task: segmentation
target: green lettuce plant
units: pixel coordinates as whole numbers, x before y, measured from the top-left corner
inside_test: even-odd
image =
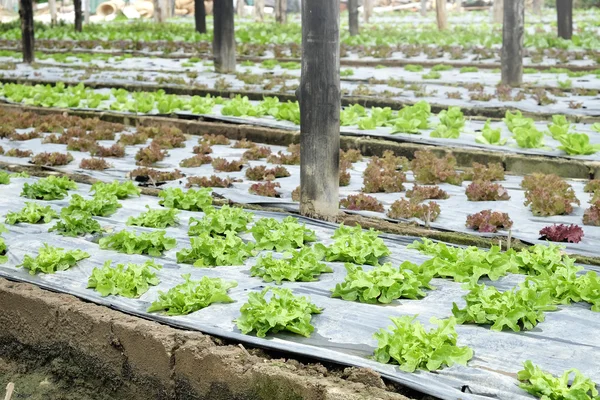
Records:
[[[309,247],[304,247],[299,250],[284,253],[283,258],[274,258],[272,253],[260,256],[250,270],[251,276],[260,276],[266,283],[275,282],[280,285],[284,280],[294,282],[298,281],[303,282],[309,282],[318,280],[318,276],[323,273],[334,272],[331,268],[324,263],[320,262],[325,255],[321,252]]]
[[[163,229],[169,227],[178,225],[179,221],[177,215],[179,214],[179,210],[173,208],[163,209],[152,209],[146,204],[147,211],[136,217],[130,216],[125,224],[129,225]]]
[[[101,238],[99,242],[100,249],[109,249],[128,254],[145,254],[154,257],[160,257],[164,251],[168,251],[176,246],[176,239],[167,237],[165,231],[142,232],[138,234],[132,231],[123,230],[114,234]]]
[[[49,206],[42,206],[41,204],[32,202],[26,202],[25,207],[18,212],[11,212],[7,213],[5,221],[8,224],[13,225],[22,222],[33,224],[43,223],[44,224],[49,223],[53,218],[58,218],[58,214]]]
[[[78,261],[90,257],[90,254],[81,250],[66,250],[62,248],[55,247],[45,244],[38,250],[38,255],[34,258],[29,255],[25,255],[22,263],[16,266],[17,268],[22,267],[28,270],[31,275],[34,275],[39,272],[50,274],[60,271],[66,270],[76,265]]]
[[[104,297],[111,295],[117,295],[129,298],[136,298],[147,292],[150,286],[157,286],[160,281],[156,274],[155,270],[160,270],[162,267],[153,261],[149,260],[142,264],[135,264],[131,263],[125,264],[118,264],[113,269],[111,266],[111,260],[105,262],[102,268],[94,268],[91,275],[88,280],[88,288],[94,289]]]
[[[207,232],[202,232],[198,236],[190,238],[191,248],[181,249],[176,255],[178,263],[191,264],[197,267],[210,267],[219,266],[242,265],[245,259],[253,255],[253,242],[245,243],[237,236],[232,232],[228,232],[223,236],[212,236]]]
[[[262,218],[258,220],[250,230],[256,242],[256,248],[260,250],[270,250],[275,249],[278,251],[285,251],[304,246],[304,243],[311,242],[316,240],[316,236],[315,232],[307,228],[305,224],[300,224],[296,218],[289,216],[280,221],[272,218]]]

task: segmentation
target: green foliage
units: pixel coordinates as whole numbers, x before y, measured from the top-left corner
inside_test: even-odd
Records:
[[[10,179],[13,178],[28,178],[29,176],[28,174],[24,172],[20,173],[9,173],[5,171],[0,171],[0,184],[10,184]],[[1,154],[1,150],[0,148],[0,152]]]
[[[430,133],[430,137],[439,138],[456,139],[460,137],[460,131],[456,129],[449,128],[445,125],[440,124],[436,126],[436,128]]]
[[[363,303],[375,304],[380,303],[387,304],[398,298],[418,299],[427,295],[421,288],[434,289],[429,283],[433,274],[406,260],[397,268],[392,267],[392,263],[386,263],[365,272],[362,267],[351,264],[346,264],[347,275],[344,281],[336,285],[331,297],[340,297],[345,300],[353,301],[357,300]]]
[[[431,114],[431,108],[428,102],[424,101],[420,101],[411,106],[405,106],[398,112],[397,117],[394,121],[394,124],[392,133],[413,133],[411,134],[419,133],[419,129],[428,129],[428,120]]]
[[[199,281],[190,280],[190,274],[185,274],[181,276],[186,281],[170,289],[167,293],[159,291],[158,299],[151,304],[147,311],[150,312],[163,311],[168,315],[186,315],[209,306],[214,303],[231,303],[234,301],[227,293],[229,289],[237,286],[237,282],[233,281],[225,281],[219,278],[210,278],[205,276]]]
[[[597,132],[600,132],[600,122],[592,124],[591,129]]]
[[[358,104],[356,104],[343,108],[340,114],[340,122],[341,126],[345,126],[356,125],[362,117],[366,117],[367,113],[364,107]]]
[[[325,257],[322,252],[309,247],[305,247],[301,249],[284,253],[284,258],[273,258],[273,254],[269,253],[258,258],[254,266],[251,267],[251,276],[259,276],[266,282],[275,282],[280,285],[284,280],[295,282],[297,281],[306,282],[316,281],[321,273],[328,273],[334,271],[324,263],[319,262]]]
[[[280,288],[267,287],[260,292],[251,292],[248,296],[248,302],[243,305],[240,310],[241,316],[236,320],[237,326],[245,335],[256,330],[256,336],[264,338],[269,331],[276,333],[282,331],[289,331],[307,337],[309,337],[315,328],[311,325],[311,315],[320,313],[322,309],[311,303],[307,298],[303,297],[294,296],[291,290]],[[271,296],[268,301],[264,296],[271,291]]]
[[[558,140],[563,136],[569,133],[570,128],[571,130],[571,125],[564,115],[552,115],[552,123],[548,125],[548,129],[553,139]]]
[[[501,129],[492,129],[490,125],[491,120],[488,119],[485,124],[482,130],[482,134],[476,137],[475,139],[477,143],[492,145],[505,145],[507,140],[502,138],[501,133]]]
[[[176,241],[174,238],[166,237],[166,231],[142,232],[136,235],[136,232],[123,230],[117,233],[101,238],[99,242],[100,249],[111,249],[122,253],[131,254],[146,254],[153,257],[160,257],[164,251],[172,249],[176,246]]]
[[[382,329],[373,336],[378,342],[378,347],[373,354],[376,361],[383,363],[398,363],[400,369],[407,372],[413,372],[417,369],[422,369],[430,371],[438,370],[446,366],[450,367],[455,364],[464,365],[473,357],[473,350],[468,347],[457,347],[457,340],[458,336],[455,330],[456,320],[452,318],[441,320],[432,318],[430,322],[439,326],[427,332],[421,323],[415,321],[416,317],[405,316],[390,319],[394,325],[389,327],[389,331]]]
[[[185,192],[179,188],[168,188],[162,190],[159,194],[160,199],[159,204],[165,207],[191,211],[206,211],[212,208],[211,188],[201,188],[197,190],[190,189]]]
[[[420,72],[424,69],[422,65],[418,65],[408,64],[404,66],[404,68],[405,70],[411,72]]]
[[[190,237],[191,248],[187,249],[183,249],[176,254],[178,263],[191,264],[197,267],[228,266],[233,265],[242,265],[245,259],[252,255],[253,243],[245,243],[237,236],[232,232],[228,232],[223,236],[212,237],[208,232],[201,232],[198,237]]]
[[[179,222],[177,216],[179,214],[179,210],[173,208],[163,209],[152,209],[146,204],[147,211],[136,217],[130,216],[125,224],[129,225],[163,229],[172,226],[176,226]]]
[[[535,123],[533,119],[524,117],[520,111],[516,111],[514,114],[509,111],[506,111],[504,121],[509,130],[514,133],[515,128],[523,128],[527,130],[531,129],[535,129]]]
[[[518,146],[522,148],[539,148],[544,147],[544,142],[543,140],[544,136],[543,132],[539,131],[534,127],[530,128],[522,127],[515,127],[512,132],[513,132],[513,137],[517,143]]]
[[[479,70],[477,67],[473,66],[469,67],[467,66],[460,68],[460,73],[469,73],[478,72]]]
[[[483,285],[473,285],[465,298],[467,306],[463,309],[459,309],[456,303],[453,303],[453,313],[459,324],[470,323],[490,325],[492,330],[500,331],[506,327],[516,331],[533,329],[538,323],[544,321],[544,311],[551,311],[556,309],[551,300],[549,293],[528,289],[512,290],[500,292],[494,287]]]
[[[51,274],[60,271],[66,270],[74,266],[80,260],[91,257],[89,256],[91,255],[81,250],[71,250],[65,251],[63,248],[53,247],[47,244],[45,244],[39,249],[38,256],[34,258],[26,254],[22,263],[16,266],[17,268],[22,267],[28,270],[31,275],[34,275],[39,272]]]
[[[450,131],[459,132],[464,128],[465,124],[465,119],[460,107],[450,107],[446,110],[442,110],[438,115],[440,121],[440,125],[446,126]]]
[[[316,236],[315,232],[307,228],[305,224],[300,224],[296,218],[289,216],[280,221],[272,218],[262,218],[258,220],[250,230],[256,242],[256,248],[260,250],[270,250],[275,249],[278,251],[285,251],[304,246],[304,242],[311,242],[316,240]]]
[[[391,255],[390,251],[381,238],[378,237],[379,232],[371,229],[367,231],[363,230],[360,225],[353,227],[342,225],[333,233],[334,243],[327,247],[325,251],[327,261],[335,261],[348,262],[358,264],[379,265],[379,258]],[[319,249],[325,247],[320,243],[314,246]]]
[[[518,378],[521,382],[520,387],[535,397],[547,400],[598,400],[599,398],[596,383],[589,378],[584,376],[579,370],[573,368],[565,371],[560,378],[555,377],[549,373],[545,372],[538,366],[534,365],[530,360],[524,361],[524,369],[518,372]],[[571,378],[572,374],[575,377]]]
[[[51,176],[40,179],[32,184],[25,183],[22,191],[21,196],[32,199],[47,200],[60,200],[66,197],[68,190],[77,188],[76,183],[67,177],[62,177]]]
[[[429,72],[422,75],[422,79],[440,79],[441,77],[441,73],[432,70],[432,71]]]
[[[104,297],[110,295],[118,295],[129,298],[136,298],[147,292],[150,286],[158,285],[160,281],[156,274],[152,269],[158,270],[163,267],[150,260],[141,265],[130,263],[126,264],[118,264],[115,268],[111,268],[111,260],[105,262],[102,268],[94,268],[91,275],[88,280],[88,288],[93,288]]]
[[[121,183],[115,180],[111,183],[98,182],[93,184],[91,188],[91,191],[95,192],[95,195],[112,195],[116,196],[120,200],[124,199],[130,196],[135,197],[140,195],[141,189],[135,185],[132,181],[128,181]]]
[[[558,138],[561,144],[562,145],[557,147],[570,155],[589,155],[597,153],[600,149],[600,144],[590,144],[590,139],[588,135],[583,133],[572,133],[570,134],[566,134]]]
[[[98,221],[94,220],[89,212],[79,210],[75,210],[68,214],[61,215],[61,219],[53,226],[49,230],[49,232],[56,231],[59,235],[73,237],[81,236],[87,234],[104,232]]]
[[[202,219],[190,218],[188,235],[192,236],[196,236],[206,232],[213,236],[218,235],[224,235],[228,232],[232,232],[237,233],[247,231],[247,224],[253,220],[253,213],[247,212],[242,207],[232,207],[225,205],[219,209],[208,211]]]
[[[9,232],[3,224],[0,224],[0,264],[6,263],[8,260],[8,256],[6,256],[7,248],[7,246],[4,240],[1,236],[2,233]]]
[[[49,223],[54,218],[58,218],[58,214],[49,206],[42,206],[40,203],[26,202],[25,207],[18,212],[11,212],[7,213],[5,223],[12,225],[22,222],[33,224],[42,223]]]
[[[106,217],[115,213],[122,205],[118,202],[118,198],[116,196],[108,194],[104,195],[100,195],[96,194],[92,199],[85,199],[81,196],[77,194],[73,194],[71,197],[70,202],[68,207],[62,209],[61,215],[68,215],[76,211],[81,211],[86,212],[94,216],[101,216]]]

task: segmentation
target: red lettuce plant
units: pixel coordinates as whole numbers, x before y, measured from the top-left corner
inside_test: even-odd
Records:
[[[500,184],[494,183],[487,181],[473,181],[466,189],[466,195],[469,201],[505,201],[510,199],[510,196],[505,188]]]
[[[90,148],[90,154],[94,156],[101,157],[109,157],[120,158],[125,156],[125,149],[124,145],[120,144],[114,144],[109,147],[97,146]]]
[[[135,180],[139,182],[148,182],[148,181],[156,183],[181,179],[186,176],[179,170],[169,171],[162,171],[150,168],[141,167],[134,170],[129,173],[130,178]]]
[[[402,183],[406,182],[406,175],[398,169],[401,168],[403,162],[402,157],[395,157],[391,151],[386,151],[381,158],[376,156],[372,157],[363,173],[363,185],[362,192],[367,193],[373,193],[384,192],[388,193],[399,192],[405,189]]]
[[[244,138],[242,139],[237,141],[230,147],[234,148],[238,148],[249,149],[257,146],[257,144]]]
[[[213,161],[211,156],[204,154],[197,154],[189,158],[185,159],[184,159],[179,163],[180,167],[189,168],[198,167],[205,164],[209,164]]]
[[[251,148],[244,152],[242,156],[244,159],[251,160],[258,160],[260,159],[269,157],[272,153],[270,148],[267,146],[256,146]]]
[[[43,153],[39,153],[32,157],[31,162],[32,163],[38,166],[57,166],[66,165],[73,161],[73,157],[70,153],[50,152],[45,152]]]
[[[231,187],[233,182],[237,180],[229,178],[221,178],[215,175],[208,177],[201,176],[203,177],[188,177],[186,185],[187,188],[190,188],[194,186],[205,187],[217,187],[224,188]]]
[[[217,171],[222,172],[236,172],[240,171],[243,167],[244,163],[244,159],[228,161],[225,159],[220,157],[216,157],[218,158],[213,159],[212,164],[213,168]]]
[[[391,206],[387,214],[387,216],[393,219],[401,219],[418,218],[426,222],[431,222],[436,220],[441,211],[439,205],[435,202],[431,202],[420,204],[415,201],[410,201],[405,199],[401,199],[394,202]]]
[[[262,196],[271,197],[280,197],[280,193],[276,189],[281,187],[279,183],[276,183],[268,181],[263,183],[256,183],[252,185],[249,189],[250,193]]]
[[[415,177],[415,181],[422,184],[434,184],[444,182],[459,186],[462,182],[462,176],[455,170],[456,160],[451,154],[446,154],[444,158],[437,158],[431,151],[428,150],[424,151],[415,151],[415,157],[410,164]]]
[[[340,160],[344,160],[349,162],[351,163],[355,163],[359,161],[362,161],[363,158],[361,153],[360,150],[354,149],[350,149],[346,151],[342,150],[340,152]]]
[[[534,215],[546,216],[570,214],[573,209],[572,203],[580,204],[579,200],[576,198],[575,193],[571,186],[565,181],[556,175],[552,174],[545,174],[535,173],[524,178],[521,185],[525,190],[525,196],[526,200],[523,205],[531,205],[531,209]]]
[[[559,224],[555,224],[550,226],[545,227],[539,231],[541,241],[542,240],[547,240],[557,242],[579,243],[584,235],[582,228],[578,226],[573,224],[569,225]]]
[[[589,180],[584,187],[584,192],[589,193],[594,193],[600,190],[600,179],[592,179],[594,180]]]
[[[185,143],[187,139],[185,135],[182,131],[177,128],[172,128],[167,131],[162,132],[156,136],[154,138],[152,142],[157,145],[161,148],[164,149],[181,148],[185,147]]]
[[[100,158],[88,158],[86,159],[82,159],[79,166],[83,169],[92,170],[104,170],[112,167],[113,166],[104,159]]]
[[[384,212],[384,208],[382,203],[375,198],[371,196],[362,193],[355,195],[349,195],[346,199],[342,199],[339,205],[349,210],[360,210],[380,212]]]
[[[160,146],[153,142],[148,146],[140,149],[136,155],[135,154],[136,165],[145,166],[150,166],[155,163],[164,159],[168,154],[167,150],[162,150]]]
[[[29,150],[24,150],[13,148],[8,150],[5,154],[6,156],[23,158],[30,157],[33,153],[33,151]]]
[[[270,169],[265,166],[257,166],[246,169],[246,177],[250,180],[256,181],[267,180],[273,180],[277,178],[285,177],[289,177],[290,175],[289,171],[284,167],[280,165]]]
[[[137,133],[126,134],[122,134],[119,139],[118,143],[124,146],[131,145],[145,144],[148,139],[148,137],[145,133],[141,132],[135,132]]]
[[[196,146],[194,146],[192,152],[195,154],[209,154],[213,152],[211,145],[207,142],[200,142],[200,144]]]
[[[292,144],[288,146],[287,150],[289,154],[284,153],[280,151],[276,154],[273,154],[267,157],[267,162],[276,164],[295,165],[300,165],[300,146],[297,144]]]
[[[211,145],[228,145],[230,144],[230,140],[222,134],[218,135],[210,134],[204,134],[202,138],[199,141],[200,145],[203,141],[208,143]]]
[[[464,180],[479,181],[500,181],[505,179],[504,169],[501,163],[491,163],[486,166],[486,165],[475,162],[470,170],[466,171],[462,176]]]
[[[406,191],[406,196],[412,200],[410,201],[420,202],[424,200],[431,199],[446,199],[450,197],[447,192],[443,190],[438,186],[419,186],[418,184],[414,184],[413,188]]]
[[[498,231],[498,229],[507,229],[511,228],[513,223],[510,219],[507,213],[498,212],[490,210],[484,210],[474,214],[467,216],[466,226],[480,232],[494,233]]]
[[[592,202],[590,207],[584,211],[583,221],[584,225],[600,226],[600,201],[596,200],[595,202]]]

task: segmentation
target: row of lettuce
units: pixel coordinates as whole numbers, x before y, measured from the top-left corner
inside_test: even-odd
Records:
[[[66,86],[63,82],[55,85],[39,85],[5,84],[0,86],[0,96],[14,102],[44,107],[106,109],[123,112],[171,114],[177,112],[188,112],[194,114],[212,114],[216,106],[220,106],[220,113],[225,116],[240,117],[270,117],[300,125],[300,111],[298,102],[280,102],[277,97],[266,97],[263,101],[254,102],[245,97],[240,96],[227,100],[220,97],[168,95],[162,90],[154,92],[130,92],[124,89],[112,89],[110,93],[85,87],[82,83],[76,86]],[[381,127],[390,128],[390,134],[419,134],[428,129],[431,138],[458,139],[465,130],[468,121],[459,107],[450,107],[437,115],[437,124],[433,125],[430,120],[432,116],[430,104],[424,100],[396,111],[388,107],[373,107],[370,111],[357,104],[346,107],[341,111],[340,126],[357,126],[359,130],[370,131]],[[575,131],[575,124],[570,123],[564,115],[554,115],[546,130],[539,130],[532,118],[524,117],[520,111],[513,113],[507,111],[503,121],[511,136],[502,135],[502,126],[488,120],[482,130],[474,138],[476,143],[497,147],[506,145],[510,140],[512,145],[524,149],[554,150],[543,141],[547,136],[561,143],[557,149],[569,155],[592,155],[600,150],[600,145],[591,143],[588,134]],[[600,122],[590,125],[591,130],[600,131]],[[463,138],[472,139],[473,134]]]
[[[412,316],[391,318],[394,325],[374,334],[379,344],[373,355],[378,362],[398,364],[402,370],[412,372],[418,369],[435,370],[456,364],[466,365],[475,353],[468,347],[459,345],[455,324],[491,325],[492,330],[530,330],[543,321],[546,313],[574,302],[588,302],[594,311],[600,311],[600,279],[595,272],[582,273],[571,258],[563,254],[560,247],[538,245],[529,249],[501,251],[497,245],[488,250],[449,247],[444,244],[424,240],[408,246],[433,257],[419,265],[407,261],[395,268],[390,262],[379,263],[392,253],[376,231],[341,225],[334,233],[331,246],[316,243],[316,233],[290,216],[280,221],[262,217],[249,228],[253,214],[240,208],[226,206],[218,208],[213,207],[210,189],[184,191],[174,188],[160,191],[159,209],[151,209],[127,220],[127,224],[159,229],[140,233],[124,230],[106,235],[94,216],[110,216],[121,207],[120,200],[139,195],[140,190],[131,183],[97,183],[92,186],[93,196],[88,200],[77,194],[71,195],[69,205],[58,214],[50,206],[30,201],[22,210],[7,213],[5,223],[47,223],[56,218],[61,218],[50,230],[69,237],[100,233],[99,247],[129,254],[140,254],[157,257],[176,247],[176,239],[167,236],[165,228],[178,225],[179,210],[204,212],[201,218],[191,218],[189,223],[190,247],[176,252],[177,263],[206,267],[243,265],[246,260],[264,250],[283,252],[283,257],[274,257],[272,252],[261,254],[250,269],[250,274],[261,278],[266,282],[310,282],[333,270],[325,262],[345,262],[346,278],[332,289],[332,297],[372,304],[387,304],[398,299],[421,299],[434,289],[432,278],[450,279],[462,283],[467,291],[464,309],[454,303],[451,318],[431,321],[439,326],[428,331]],[[292,290],[268,286],[260,292],[250,293],[235,322],[240,331],[264,337],[270,332],[287,331],[309,337],[314,330],[312,315],[324,311],[307,298],[294,295]],[[217,303],[235,302],[228,293],[238,282],[206,277],[196,281],[184,274],[184,282],[158,295],[147,312],[163,312],[169,315],[185,315]],[[154,259],[141,264],[118,264],[113,268],[108,260],[102,268],[94,268],[87,286],[96,290],[103,296],[114,295],[136,298],[161,282],[156,272],[162,268]],[[519,376],[523,388],[534,395],[565,394],[593,399],[597,396],[595,384],[577,371],[567,371],[566,376],[574,372],[579,385],[568,386],[568,382],[553,377],[528,361]],[[82,250],[66,250],[45,244],[34,258],[28,254],[18,266],[28,269],[30,273],[53,273],[71,268],[91,255]],[[78,186],[66,177],[50,177],[24,184],[21,196],[40,201],[63,199]],[[491,286],[478,283],[481,278],[496,280],[510,273],[527,275],[519,287],[502,292]],[[246,242],[237,235],[249,231],[256,240]],[[5,255],[7,246],[3,239],[0,248]]]

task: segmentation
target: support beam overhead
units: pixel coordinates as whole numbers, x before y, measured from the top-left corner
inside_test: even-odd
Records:
[[[514,87],[522,85],[523,69],[523,51],[524,29],[524,0],[513,0],[504,4],[503,35],[501,58],[501,80],[503,84],[509,85]]]
[[[51,18],[51,24],[53,25],[57,24],[57,15],[56,0],[48,0],[49,10]]]
[[[301,194],[300,211],[302,215],[334,220],[339,211],[339,162],[340,140],[340,110],[341,106],[339,64],[340,66],[339,19],[339,0],[302,0],[302,65],[299,95],[301,118]]]
[[[30,64],[35,60],[34,53],[34,34],[33,11],[33,0],[19,0],[19,12],[21,24],[22,41],[23,59],[24,63]]]
[[[224,1],[215,1],[213,10],[214,20],[213,50],[215,71],[221,73],[230,73],[235,72],[236,66],[236,50],[234,26],[234,8],[233,1],[226,0]]]
[[[287,23],[287,0],[275,0],[275,18],[277,23],[283,24]]]

